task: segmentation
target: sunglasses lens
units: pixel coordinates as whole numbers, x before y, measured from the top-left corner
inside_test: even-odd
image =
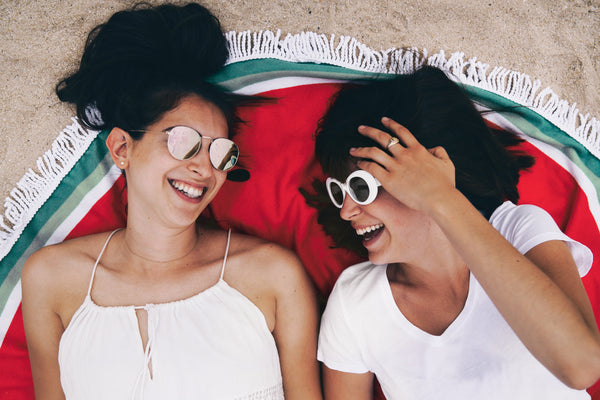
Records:
[[[169,136],[168,141],[168,150],[173,157],[180,160],[188,159],[196,155],[201,146],[201,137],[198,132],[191,128],[183,126],[177,126],[167,132]]]
[[[350,190],[353,198],[359,203],[365,203],[369,197],[371,192],[371,189],[369,185],[363,178],[359,177],[355,177],[350,180],[349,185]]]
[[[337,182],[333,181],[328,181],[327,184],[329,194],[332,201],[337,207],[342,207],[344,200],[344,193],[343,189]]]
[[[232,168],[237,162],[239,155],[239,147],[232,141],[225,138],[216,138],[210,143],[209,153],[210,161],[214,168],[222,171],[226,171]]]

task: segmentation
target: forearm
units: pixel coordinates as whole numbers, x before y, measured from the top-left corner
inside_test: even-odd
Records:
[[[580,308],[539,268],[526,257],[518,252],[470,203],[462,194],[455,190],[445,197],[443,201],[431,206],[427,211],[436,221],[507,322],[534,356],[557,376],[567,383],[577,386],[583,386],[567,376],[571,371],[586,368],[591,371],[600,371],[600,347],[597,329],[592,318],[583,314]]]

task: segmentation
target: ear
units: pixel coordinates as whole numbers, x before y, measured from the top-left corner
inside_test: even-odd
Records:
[[[121,169],[126,169],[128,165],[130,152],[129,151],[132,139],[126,131],[115,127],[111,131],[106,141],[106,144],[114,163]]]

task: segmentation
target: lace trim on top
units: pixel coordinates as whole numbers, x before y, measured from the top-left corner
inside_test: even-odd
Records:
[[[264,389],[258,392],[240,397],[236,397],[235,400],[284,400],[284,395],[282,383],[268,388]]]

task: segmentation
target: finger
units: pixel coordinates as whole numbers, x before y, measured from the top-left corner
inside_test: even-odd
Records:
[[[376,147],[363,147],[361,148],[354,148],[350,150],[350,154],[354,157],[361,159],[371,160],[385,167],[385,165],[389,163],[390,157],[387,153]]]
[[[388,171],[380,164],[376,162],[370,160],[364,159],[366,160],[360,160],[356,163],[359,168],[368,172],[381,182],[385,181],[384,176]]]
[[[443,160],[449,160],[450,158],[445,149],[441,146],[438,146],[430,149],[429,148],[429,152],[437,158]]]
[[[388,148],[389,140],[394,137],[388,133],[373,127],[362,125],[358,129],[359,133],[370,138],[375,141],[379,144],[384,148]],[[391,147],[396,147],[395,145]]]
[[[407,147],[415,146],[420,144],[411,132],[407,128],[388,117],[382,117],[382,124],[396,134],[402,143]]]

